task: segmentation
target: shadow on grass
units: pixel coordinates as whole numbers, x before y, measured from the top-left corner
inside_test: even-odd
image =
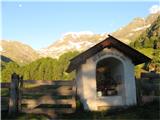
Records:
[[[9,116],[5,113],[7,112],[2,112],[1,115],[1,120],[48,120],[50,119],[46,116],[41,114],[30,114],[20,113],[14,116]]]
[[[122,119],[130,119],[128,120],[133,119],[133,120],[138,119],[146,119],[153,120],[158,119],[156,120],[160,119],[160,114],[159,116],[160,110],[159,102],[155,101],[154,102],[142,105],[143,106],[133,106],[126,108],[120,108],[107,111],[100,112],[96,112],[84,111],[81,109],[82,110],[77,110],[74,114],[70,114],[61,116],[63,120],[64,119],[75,119],[73,120],[78,119],[113,119],[117,120]]]
[[[66,114],[62,115],[59,116],[61,120],[63,119],[67,120],[66,119],[70,120],[69,119],[75,120],[78,119],[84,120],[85,119],[113,119],[117,120],[122,119],[126,119],[130,120],[131,119],[133,120],[138,119],[136,120],[141,119],[156,120],[160,119],[160,114],[159,116],[160,110],[160,106],[159,102],[155,101],[155,102],[145,104],[141,106],[133,106],[126,108],[119,108],[114,110],[99,112],[88,111],[84,111],[82,106],[79,106],[75,113],[70,114]],[[30,114],[19,114],[15,116],[17,117],[9,117],[5,114],[8,112],[2,112],[1,117],[2,115],[2,120],[37,120],[49,120],[49,118],[48,117],[44,115]]]

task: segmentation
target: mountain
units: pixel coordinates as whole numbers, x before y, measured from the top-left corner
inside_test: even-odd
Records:
[[[101,34],[95,34],[89,31],[86,31],[82,32],[70,32],[63,35],[62,38],[61,38],[54,43],[48,47],[42,49],[38,51],[42,58],[43,57],[49,56],[52,57],[58,57],[65,52],[70,51],[83,51],[94,45],[107,37],[108,34],[107,33]],[[111,34],[119,39],[123,42],[127,44],[128,44],[133,41],[143,32],[148,28],[151,26],[151,25],[157,18],[160,14],[158,13],[154,13],[156,14],[151,14],[147,17],[145,19],[143,18],[136,18],[127,25],[112,33]]]
[[[0,43],[1,48],[0,49],[1,50],[0,53],[1,56],[5,56],[7,58],[11,59],[16,62],[20,64],[25,64],[35,60],[38,58],[39,58],[39,56],[37,52],[29,46],[25,44],[21,43],[17,41],[13,41],[1,40]],[[2,60],[2,57],[1,58]]]
[[[7,57],[20,64],[25,64],[35,60],[42,57],[48,57],[57,58],[64,53],[70,51],[78,51],[80,52],[85,50],[89,48],[99,42],[105,39],[108,35],[108,33],[98,34],[93,33],[89,31],[84,31],[82,32],[69,32],[65,34],[59,39],[54,43],[47,47],[39,50],[37,51],[33,49],[29,46],[19,42],[15,41],[10,41],[2,40],[1,42],[1,46],[0,50],[1,50],[0,54]],[[156,14],[150,14],[148,17],[144,18],[136,18],[128,24],[126,26],[122,27],[116,31],[112,33],[109,34],[111,34],[122,41],[123,42],[127,44],[133,43],[136,39],[137,40],[140,35],[152,26],[151,24],[155,21],[160,14],[158,13],[154,13]],[[153,29],[149,30],[152,31],[152,30]]]
[[[132,46],[136,48],[141,48],[139,47],[144,48],[150,48],[159,49],[160,47],[160,16],[151,24],[152,25],[143,32],[141,34],[139,37],[137,37],[136,41],[132,42],[131,45]]]
[[[40,53],[42,57],[50,56],[51,57],[58,57],[62,54],[68,51],[78,51],[80,52],[85,50],[89,48],[107,37],[107,33],[103,34],[95,34],[89,31],[85,31],[83,32],[69,32],[63,35],[63,37],[48,47],[40,50],[39,53]]]
[[[151,14],[145,18],[136,18],[128,24],[126,26],[122,27],[116,31],[111,34],[124,42],[128,44],[131,42],[132,42],[143,32],[148,28],[151,26],[151,25],[157,18],[160,14],[160,13],[154,13],[156,14]]]
[[[136,41],[132,42],[131,43],[130,45],[134,48],[147,55],[151,57],[149,58],[153,58],[152,59],[149,63],[146,63],[143,67],[143,69],[145,69],[149,71],[153,71],[154,70],[156,72],[160,73],[160,16],[151,24],[152,25],[143,32],[141,34],[139,37],[137,37]],[[137,70],[136,73],[138,73]]]

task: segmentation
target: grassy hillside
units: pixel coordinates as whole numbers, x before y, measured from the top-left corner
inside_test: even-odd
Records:
[[[131,43],[131,47],[132,46],[135,48],[160,48],[160,33],[159,35],[160,31],[160,15],[151,25],[151,26],[138,37],[137,37],[136,41]]]
[[[153,53],[154,49],[152,48],[139,48],[135,49],[147,56],[151,58],[153,57]]]
[[[136,67],[136,73],[137,71],[139,75],[140,69],[141,68],[142,68],[146,70],[153,70],[157,72],[160,72],[160,33],[159,35],[160,31],[160,15],[151,25],[151,26],[138,37],[137,38],[135,42],[133,42],[129,45],[132,45],[130,46],[136,49],[152,59],[152,61],[148,63],[144,64],[146,65],[141,65]]]

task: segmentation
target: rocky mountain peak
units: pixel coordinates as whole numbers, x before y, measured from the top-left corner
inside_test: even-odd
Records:
[[[29,46],[25,44],[15,41],[1,40],[1,43],[0,54],[10,58],[13,60],[18,62],[19,63],[25,63],[33,61],[38,58],[43,57],[50,57],[57,58],[64,53],[70,51],[83,51],[91,47],[101,41],[105,39],[108,35],[108,33],[101,33],[103,34],[94,33],[90,31],[82,31],[80,32],[68,32],[62,35],[60,39],[59,39],[55,42],[49,46],[38,51],[36,51]],[[151,14],[145,18],[142,18],[138,17],[134,19],[129,23],[120,28],[116,31],[110,34],[127,44],[134,41],[138,36],[148,28],[152,26],[150,25],[156,20],[159,15],[160,17],[160,13],[154,13],[156,14]]]

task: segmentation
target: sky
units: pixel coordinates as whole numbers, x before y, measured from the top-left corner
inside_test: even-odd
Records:
[[[158,0],[146,1],[142,1],[140,2],[137,0],[129,2],[130,1],[125,0],[118,2],[118,0],[108,1],[103,0],[97,1],[88,0],[87,2],[83,0],[75,2],[72,0],[69,1],[65,0],[61,0],[57,1],[53,0],[40,1],[36,0],[32,1],[33,0],[16,0],[18,1],[12,0],[2,0],[1,4],[2,38],[0,39],[7,40],[15,40],[27,44],[36,49],[44,48],[52,44],[63,36],[66,32],[71,32],[92,31],[94,33],[110,33],[127,24],[137,17],[145,17],[151,13],[153,13],[158,9],[160,12],[160,8]]]

